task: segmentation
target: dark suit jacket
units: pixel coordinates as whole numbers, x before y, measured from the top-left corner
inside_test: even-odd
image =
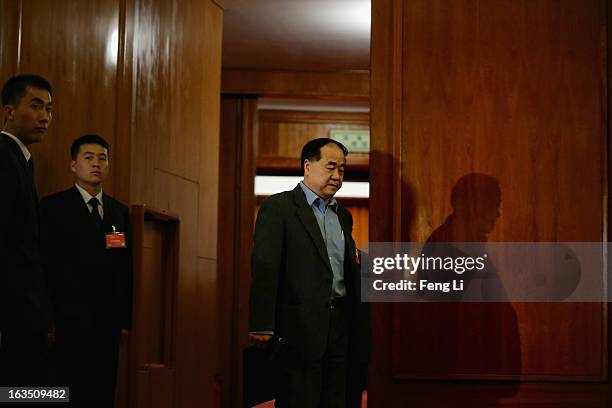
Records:
[[[105,235],[96,229],[89,210],[77,188],[73,186],[69,189],[44,198],[41,202],[41,222],[42,248],[47,277],[56,314],[56,326],[74,329],[89,329],[101,325],[116,327],[130,328],[132,311],[132,257],[130,220],[128,208],[105,193],[102,198],[104,211],[103,228],[105,233],[111,232],[114,224],[116,231],[126,233],[127,248],[106,248]]]
[[[6,135],[0,133],[0,331],[15,330],[36,333],[45,333],[51,328],[52,314],[42,270],[39,243],[38,201],[32,173],[18,144]]]
[[[302,188],[298,185],[295,189],[271,196],[262,203],[256,222],[252,260],[252,280],[250,292],[250,332],[272,330],[277,337],[282,337],[283,352],[302,360],[312,360],[321,358],[325,350],[331,314],[328,303],[332,294],[333,275],[324,241],[312,209],[308,204]],[[337,213],[346,241],[345,250],[344,277],[347,291],[349,334],[354,333],[359,319],[359,306],[360,298],[358,290],[359,268],[356,262],[356,250],[352,235],[352,215],[339,203]]]

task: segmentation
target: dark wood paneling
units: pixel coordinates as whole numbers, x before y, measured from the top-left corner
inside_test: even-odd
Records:
[[[114,185],[116,198],[125,203],[130,202],[130,194],[132,167],[132,135],[134,130],[133,112],[135,92],[133,92],[133,79],[136,66],[133,62],[134,25],[134,8],[131,0],[120,0],[119,13],[119,31],[116,96],[115,94],[116,123],[115,132],[116,136],[115,145],[115,176]]]
[[[217,361],[219,345],[226,340],[215,331],[220,319],[227,319],[227,315],[219,314],[217,306],[217,259],[199,258],[198,259],[198,291],[196,297],[197,304],[196,308],[198,319],[195,327],[199,351],[193,356],[196,371],[201,380],[200,386],[205,388],[202,400],[202,407],[216,407],[213,403],[215,396],[214,390],[218,383],[217,375],[218,369]]]
[[[176,359],[176,330],[178,294],[177,287],[179,268],[179,248],[180,224],[176,215],[135,204],[132,208],[134,259],[134,312],[127,371],[129,401],[126,406],[145,406],[154,402],[164,401],[164,406],[173,406],[167,402],[173,401]],[[139,383],[136,373],[145,371],[149,373],[149,383]]]
[[[3,81],[16,74],[18,69],[19,61],[20,39],[19,35],[20,29],[22,0],[0,0],[0,77]]]
[[[300,163],[300,155],[302,147],[310,140],[322,137],[329,137],[331,129],[348,130],[369,130],[369,114],[365,113],[283,111],[261,110],[259,114],[259,131],[256,142],[257,160],[257,171],[261,174],[302,174]],[[356,171],[367,174],[369,155],[365,153],[350,153],[347,158],[347,168],[350,175]]]
[[[219,278],[217,284],[217,305],[220,315],[228,317],[223,319],[219,319],[217,333],[227,341],[219,342],[219,353],[217,357],[217,373],[221,395],[221,406],[230,407],[239,406],[234,400],[237,393],[237,371],[239,357],[236,324],[238,317],[235,309],[237,296],[235,292],[236,283],[239,279],[238,265],[242,262],[237,256],[237,237],[240,233],[239,215],[240,201],[235,198],[238,194],[234,186],[238,184],[240,179],[239,152],[242,141],[241,130],[241,121],[242,107],[240,98],[224,97],[221,100],[220,137],[220,154],[224,159],[224,179],[228,182],[219,184],[219,200],[225,204],[219,208],[219,219],[224,220],[222,229],[218,230],[218,264]]]
[[[348,203],[344,202],[348,200],[341,198],[337,200],[344,204],[353,216],[353,238],[358,249],[367,251],[367,247],[366,245],[369,241],[369,210],[367,206],[367,199],[365,206],[352,206]]]
[[[290,71],[245,70],[231,69],[224,69],[222,75],[222,92],[226,94],[245,94],[268,95],[299,96],[344,96],[368,98],[370,93],[369,72],[365,71],[325,72]]]
[[[219,209],[219,218],[224,224],[219,230],[218,262],[219,274],[217,293],[219,315],[225,317],[218,320],[218,336],[224,340],[219,342],[218,371],[221,393],[221,407],[242,407],[242,390],[243,386],[242,365],[242,350],[248,344],[248,290],[251,277],[250,268],[250,256],[254,226],[254,218],[253,209],[255,205],[254,189],[255,161],[254,143],[257,130],[256,99],[250,98],[224,96],[222,100],[220,134],[221,132],[220,154],[223,158],[222,167],[224,182],[219,184],[219,199],[223,204]]]
[[[202,64],[202,72],[191,72],[202,82],[202,89],[193,94],[194,101],[201,101],[201,110],[194,109],[187,104],[186,109],[193,109],[199,116],[202,126],[199,132],[194,132],[200,141],[199,148],[199,176],[200,184],[199,207],[198,256],[210,259],[217,259],[217,237],[218,219],[216,211],[218,204],[218,188],[223,156],[219,153],[220,147],[220,138],[219,134],[220,118],[221,54],[223,14],[221,9],[213,2],[204,2],[205,12],[201,36],[207,40],[203,42],[202,49],[191,52],[201,53]],[[188,43],[189,31],[184,40]]]
[[[176,0],[171,2],[152,0],[130,0],[126,13],[134,17],[131,64],[133,95],[131,134],[132,150],[130,196],[132,202],[145,203],[177,214],[181,221],[181,233],[180,266],[178,284],[178,313],[176,347],[175,402],[177,407],[211,405],[216,361],[216,337],[210,335],[216,331],[215,301],[207,295],[214,293],[216,286],[216,244],[218,169],[219,158],[218,109],[220,90],[220,59],[222,10],[211,1]]]
[[[603,1],[472,2],[377,0],[373,4],[371,240],[425,241],[451,212],[450,194],[458,178],[473,171],[488,174],[498,180],[502,193],[501,215],[489,237],[489,241],[599,241],[605,238],[607,181],[606,140],[606,82],[600,67],[605,66]],[[375,341],[369,400],[376,406],[398,406],[407,395],[419,406],[457,405],[498,406],[503,397],[508,405],[531,402],[538,406],[602,406],[610,394],[606,386],[587,386],[579,383],[608,378],[608,318],[605,306],[593,304],[440,305],[374,305]],[[488,382],[465,384],[400,381],[404,379],[451,378],[537,380],[540,384]],[[544,403],[546,393],[557,388],[568,392],[553,402]],[[519,355],[508,345],[519,341]],[[571,383],[562,385],[546,384],[562,379]],[[473,197],[473,206],[487,198]],[[436,393],[443,386],[445,397]]]
[[[602,171],[605,167],[600,154],[603,138],[600,115],[600,2],[487,2],[481,5],[467,1],[445,6],[435,2],[404,4],[404,52],[408,53],[402,74],[404,81],[403,122],[402,160],[403,189],[416,197],[415,217],[402,223],[403,240],[423,241],[450,213],[450,195],[456,181],[465,174],[479,171],[499,180],[502,195],[501,216],[489,237],[490,241],[600,241],[603,235],[602,196]],[[524,306],[516,312],[522,326],[523,377],[548,374],[552,377],[567,375],[601,376],[601,364],[603,332],[601,305],[591,304],[577,308],[573,305]],[[554,325],[544,338],[538,334],[547,317],[557,315],[574,321],[572,326]],[[563,364],[562,350],[590,350]],[[425,53],[433,45],[433,49],[447,49],[447,53]],[[445,26],[446,35],[434,35]],[[588,163],[589,171],[585,174],[583,164]],[[581,201],[579,212],[573,203]],[[484,202],[485,196],[471,198]],[[567,27],[576,27],[570,35]]]

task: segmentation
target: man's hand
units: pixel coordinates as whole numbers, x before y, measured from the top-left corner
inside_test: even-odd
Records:
[[[259,334],[249,333],[249,340],[250,344],[258,348],[266,348],[270,340],[273,336],[271,335],[263,334]]]

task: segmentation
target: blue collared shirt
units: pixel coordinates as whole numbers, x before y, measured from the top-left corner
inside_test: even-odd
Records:
[[[326,246],[329,259],[333,274],[332,293],[334,297],[342,297],[346,295],[346,289],[344,279],[344,268],[345,246],[344,235],[337,214],[338,204],[333,196],[326,207],[324,200],[311,190],[302,182],[299,183],[305,194],[308,203],[312,208]]]

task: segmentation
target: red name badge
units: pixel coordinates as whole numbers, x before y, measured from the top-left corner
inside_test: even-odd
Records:
[[[112,226],[113,232],[106,234],[106,249],[115,248],[126,248],[125,233],[117,232],[114,225]]]

